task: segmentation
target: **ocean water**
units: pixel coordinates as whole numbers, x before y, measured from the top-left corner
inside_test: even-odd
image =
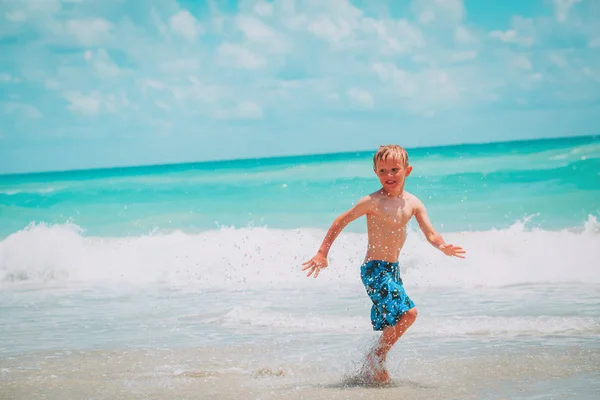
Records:
[[[365,219],[354,221],[340,236],[330,252],[330,267],[313,280],[301,272],[301,263],[313,256],[333,218],[379,186],[371,166],[371,152],[0,176],[0,399],[146,398],[327,399],[367,398],[442,399],[597,399],[600,387],[600,136],[518,142],[408,149],[413,171],[405,188],[423,200],[434,224],[448,242],[462,245],[468,252],[466,260],[448,258],[429,245],[413,221],[400,261],[404,286],[419,310],[419,318],[391,351],[387,363],[394,382],[386,388],[366,386],[355,379],[363,357],[379,334],[370,330],[369,303],[358,272],[366,247]]]

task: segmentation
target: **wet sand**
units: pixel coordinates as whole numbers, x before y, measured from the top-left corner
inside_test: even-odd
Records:
[[[592,399],[600,386],[600,350],[596,348],[529,346],[519,348],[502,346],[476,351],[445,349],[442,356],[435,356],[435,351],[425,350],[402,359],[397,352],[388,366],[394,381],[386,386],[369,384],[360,379],[358,370],[359,360],[348,360],[341,352],[326,355],[308,351],[302,356],[287,356],[282,349],[238,346],[215,348],[108,350],[41,353],[3,358],[0,362],[0,392],[2,399],[275,399],[442,399],[564,398]]]

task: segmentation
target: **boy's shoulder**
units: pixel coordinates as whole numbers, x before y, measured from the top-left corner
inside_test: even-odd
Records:
[[[404,192],[405,198],[406,200],[420,202],[419,198],[415,195],[412,193],[405,190]]]
[[[420,199],[415,195],[414,194],[404,190],[405,200],[411,203],[412,205],[417,206],[422,205],[422,203]]]
[[[362,196],[358,201],[361,202],[367,202],[379,199],[380,198],[384,197],[382,194],[381,190],[378,190],[373,192]]]
[[[382,189],[379,189],[365,196],[365,198],[374,199],[380,198],[384,196]]]
[[[407,192],[405,192],[405,198],[407,203],[408,203],[413,215],[415,215],[424,211],[425,207],[422,201],[415,195],[411,193]]]
[[[382,194],[380,189],[376,191],[369,194],[365,195],[356,202],[354,206],[355,209],[361,210],[362,213],[368,213],[374,210],[377,206],[377,205],[384,196]]]
[[[356,203],[356,205],[369,206],[373,204],[377,199],[379,195],[378,191],[365,195],[359,199]]]

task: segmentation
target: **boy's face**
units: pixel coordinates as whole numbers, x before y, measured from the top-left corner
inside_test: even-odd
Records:
[[[375,168],[375,172],[379,179],[382,186],[387,190],[393,190],[402,187],[406,177],[412,172],[412,166],[406,164],[401,160],[391,158],[384,161],[377,161]]]

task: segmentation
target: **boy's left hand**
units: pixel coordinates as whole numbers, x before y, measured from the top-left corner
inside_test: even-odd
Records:
[[[449,256],[454,256],[460,258],[465,258],[466,251],[460,247],[450,244],[444,244],[439,246],[439,249],[445,254]]]

